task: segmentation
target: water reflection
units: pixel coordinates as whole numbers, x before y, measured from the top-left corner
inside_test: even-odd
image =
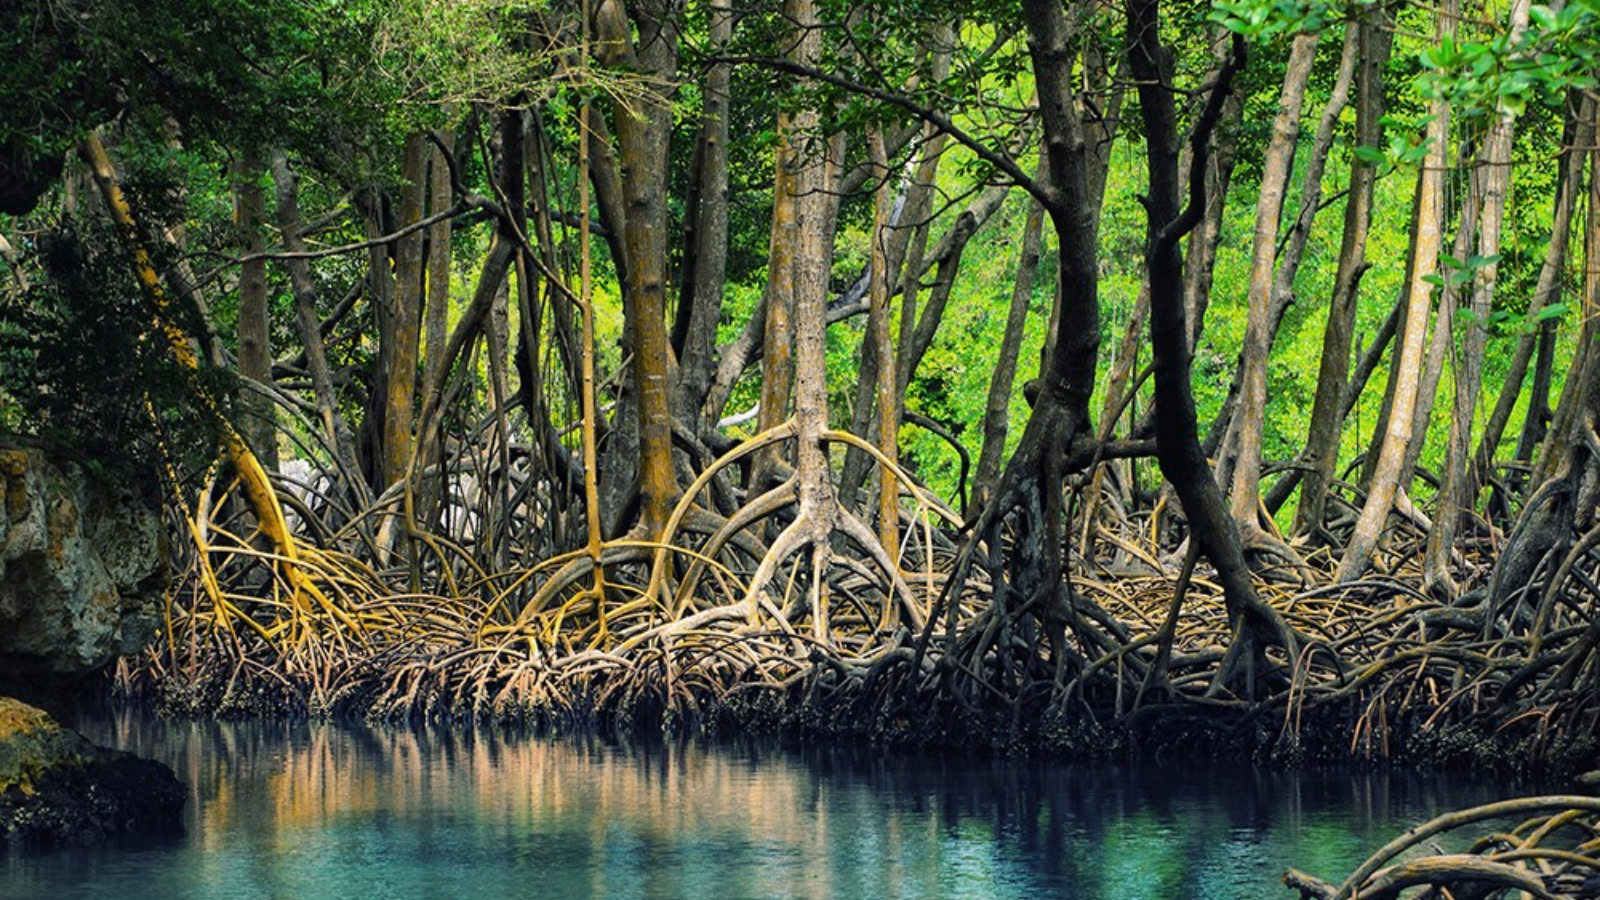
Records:
[[[91,725],[96,739],[168,761],[192,787],[186,838],[3,861],[0,897],[247,898],[703,898],[1229,898],[1289,896],[1276,878],[1287,863],[1328,875],[1341,874],[1397,831],[1439,810],[1491,799],[1494,789],[1410,776],[1329,772],[1292,775],[1227,769],[1094,767],[903,757],[865,751],[734,746],[618,747],[601,741],[264,723],[172,723],[132,716]]]

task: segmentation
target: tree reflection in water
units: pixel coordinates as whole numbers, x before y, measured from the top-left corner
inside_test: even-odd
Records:
[[[1183,897],[1219,900],[1280,895],[1279,874],[1288,864],[1319,873],[1346,871],[1399,830],[1438,811],[1491,799],[1514,786],[1471,786],[1411,775],[1348,772],[1262,773],[1247,768],[1076,766],[814,747],[795,750],[759,743],[620,745],[591,738],[544,739],[493,732],[418,731],[295,723],[168,722],[133,714],[90,725],[91,736],[169,762],[192,788],[187,838],[6,861],[0,898],[53,896],[184,897],[347,897],[734,898]]]

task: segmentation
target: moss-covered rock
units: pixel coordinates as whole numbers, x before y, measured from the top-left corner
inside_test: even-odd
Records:
[[[91,843],[117,834],[151,834],[172,832],[181,828],[181,811],[187,793],[170,769],[155,762],[95,746],[75,732],[61,726],[46,713],[9,698],[0,698],[0,844],[36,848]]]
[[[68,692],[85,677],[105,667],[118,656],[139,651],[149,641],[160,618],[162,590],[166,572],[158,509],[135,491],[108,478],[92,478],[82,468],[39,447],[15,445],[11,439],[0,437],[0,692],[40,703],[50,689]]]

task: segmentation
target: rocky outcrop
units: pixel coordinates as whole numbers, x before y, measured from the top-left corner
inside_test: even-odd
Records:
[[[42,711],[8,698],[0,698],[0,847],[38,848],[86,844],[119,834],[151,835],[181,830],[181,810],[187,794],[170,769],[155,762],[94,746],[75,732],[62,727]]]
[[[118,656],[138,651],[147,643],[159,621],[162,584],[165,572],[158,511],[134,490],[103,477],[88,477],[76,464],[55,462],[40,448],[0,445],[0,693],[34,699],[65,691]]]

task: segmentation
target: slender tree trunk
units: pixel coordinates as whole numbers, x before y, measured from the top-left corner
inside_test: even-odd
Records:
[[[236,219],[247,256],[257,257],[241,264],[239,278],[239,310],[237,332],[239,375],[266,386],[272,384],[269,300],[265,258],[258,258],[265,250],[265,237],[262,230],[265,220],[265,198],[261,183],[264,173],[262,161],[255,152],[246,152],[235,173]],[[275,406],[271,400],[246,385],[240,392],[241,434],[269,472],[277,469]]]
[[[1536,319],[1541,309],[1561,301],[1576,198],[1583,192],[1583,156],[1580,149],[1594,141],[1595,100],[1585,95],[1569,97],[1562,151],[1559,158],[1550,236],[1536,285],[1528,306],[1529,319]],[[1490,477],[1494,456],[1513,413],[1530,365],[1537,348],[1539,365],[1516,458],[1531,459],[1532,449],[1542,440],[1549,416],[1548,395],[1553,352],[1554,321],[1546,321],[1538,331],[1520,336],[1499,393],[1480,440],[1474,466],[1473,484],[1481,484]],[[1545,375],[1541,389],[1538,371]]]
[[[897,282],[891,286],[891,294],[897,286],[901,293],[900,325],[896,358],[897,396],[901,405],[912,367],[921,286],[920,281],[931,225],[933,192],[946,138],[935,132],[925,145],[922,158],[908,193],[906,213],[897,229],[888,254],[888,265]]]
[[[1419,178],[1420,186],[1413,271],[1407,287],[1406,313],[1395,356],[1396,388],[1380,450],[1366,500],[1338,568],[1337,580],[1344,584],[1360,578],[1371,564],[1371,557],[1390,514],[1409,447],[1415,433],[1413,418],[1417,403],[1433,287],[1431,281],[1437,270],[1442,243],[1443,185],[1448,149],[1450,108],[1447,100],[1435,99],[1431,105],[1427,136],[1428,149]],[[1454,34],[1457,0],[1444,0],[1437,15],[1440,37]]]
[[[1427,438],[1433,407],[1436,402],[1446,360],[1452,345],[1457,307],[1460,301],[1460,287],[1449,277],[1438,293],[1439,297],[1420,382],[1417,389],[1417,400],[1412,419],[1413,435],[1406,452],[1398,480],[1402,493],[1411,484]],[[1476,244],[1475,230],[1469,225],[1458,229],[1450,251],[1450,258],[1464,261],[1473,255]],[[1463,223],[1472,223],[1478,220],[1482,199],[1478,186],[1468,186],[1459,219]]]
[[[896,393],[897,379],[894,367],[894,350],[890,330],[888,244],[893,202],[889,185],[890,172],[881,128],[874,128],[869,135],[869,153],[879,175],[874,194],[874,221],[871,237],[871,268],[869,288],[869,312],[862,354],[863,364],[870,353],[873,360],[873,399],[877,412],[876,444],[880,453],[891,462],[898,462],[899,401]],[[880,462],[878,500],[878,537],[890,559],[899,559],[899,488],[895,474]]]
[[[427,230],[422,319],[422,361],[418,382],[424,386],[430,383],[442,361],[447,340],[450,293],[452,222],[446,217]],[[447,479],[436,469],[443,461],[443,448],[436,444],[418,442],[419,472],[436,471],[431,478],[417,486],[420,524],[425,528],[437,526]],[[455,140],[454,131],[445,131],[438,135],[445,149],[431,148],[428,153],[427,172],[427,213],[431,216],[449,209],[453,203],[453,188],[445,154],[453,151]],[[427,397],[419,397],[419,407],[427,404]],[[423,429],[419,423],[419,436]]]
[[[1591,371],[1586,367],[1588,358],[1595,356],[1594,337],[1600,329],[1595,317],[1600,313],[1600,215],[1595,214],[1600,199],[1600,149],[1591,145],[1589,157],[1589,205],[1585,231],[1581,337],[1577,344],[1547,438],[1535,462],[1531,484],[1543,484],[1561,474],[1577,452],[1571,446],[1574,441],[1587,441],[1582,420],[1587,382],[1580,374]]]
[[[1210,300],[1218,248],[1221,242],[1226,201],[1236,158],[1239,125],[1243,110],[1242,98],[1231,91],[1222,111],[1209,155],[1210,164],[1204,174],[1206,180],[1206,207],[1200,223],[1190,237],[1185,251],[1184,298],[1188,350],[1192,355],[1198,346]],[[1192,160],[1187,177],[1195,177]]]
[[[1261,445],[1266,411],[1266,375],[1271,343],[1271,308],[1273,276],[1280,222],[1300,129],[1301,110],[1320,32],[1300,33],[1293,38],[1271,139],[1266,150],[1256,214],[1247,304],[1248,312],[1243,348],[1240,401],[1234,416],[1237,438],[1237,454],[1231,486],[1231,512],[1235,519],[1253,532],[1258,526]]]
[[[1463,343],[1460,366],[1456,370],[1454,398],[1445,466],[1433,526],[1428,536],[1424,564],[1425,588],[1452,598],[1458,591],[1450,572],[1450,561],[1461,516],[1476,507],[1476,489],[1469,470],[1472,425],[1476,411],[1488,334],[1488,321],[1496,287],[1503,215],[1510,181],[1511,153],[1516,113],[1502,105],[1479,154],[1479,177],[1483,186],[1477,226],[1478,236],[1477,254],[1486,261],[1474,271],[1468,308],[1471,312]],[[1516,0],[1509,14],[1509,40],[1514,46],[1527,28],[1531,0]],[[1459,227],[1464,230],[1471,226],[1464,220]]]
[[[691,199],[685,218],[688,225],[684,287],[678,308],[673,337],[679,360],[678,417],[696,434],[702,429],[701,413],[716,367],[715,341],[726,274],[729,229],[728,208],[730,63],[715,63],[708,69],[702,90],[703,102]],[[713,52],[732,40],[734,16],[731,0],[711,0],[709,36]]]
[[[419,230],[401,237],[396,243],[392,305],[388,313],[389,325],[380,331],[392,341],[383,393],[384,403],[380,490],[386,489],[406,476],[411,465],[414,411],[424,278],[423,233]],[[426,187],[427,144],[422,134],[413,134],[406,137],[402,178],[406,181],[401,190],[397,226],[406,229],[421,220]]]
[[[1130,70],[1137,81],[1147,141],[1149,189],[1147,201],[1148,233],[1145,256],[1149,282],[1157,416],[1157,455],[1163,473],[1173,485],[1191,525],[1191,536],[1217,569],[1233,633],[1228,655],[1211,688],[1240,687],[1245,695],[1254,696],[1268,643],[1283,643],[1293,656],[1292,640],[1276,614],[1257,597],[1244,556],[1238,529],[1199,443],[1183,308],[1182,258],[1178,242],[1197,224],[1203,210],[1207,144],[1232,79],[1245,60],[1243,38],[1235,38],[1233,64],[1224,68],[1191,137],[1192,171],[1188,208],[1180,213],[1179,153],[1169,54],[1159,41],[1159,3],[1155,0],[1129,0],[1128,27],[1135,40],[1129,51]],[[1244,684],[1236,684],[1236,669],[1244,667]]]
[[[1367,267],[1365,253],[1371,224],[1375,165],[1352,154],[1350,182],[1337,267],[1325,330],[1317,383],[1304,454],[1306,469],[1293,532],[1318,537],[1324,525],[1328,492],[1336,468],[1341,433],[1347,412],[1343,401],[1347,385],[1360,280]],[[1392,43],[1378,13],[1370,10],[1360,19],[1360,66],[1357,89],[1356,146],[1377,147],[1382,139],[1383,97],[1381,71]]]
[[[927,305],[916,319],[909,343],[902,340],[901,347],[903,352],[897,362],[898,393],[902,407],[907,390],[922,360],[930,348],[937,333],[957,276],[965,248],[978,228],[978,217],[969,211],[964,211],[950,230],[952,238],[945,252],[938,258],[935,279],[930,291]],[[902,318],[902,339],[912,320]],[[913,285],[907,283],[907,289],[912,292]]]
[[[1008,429],[1008,414],[1029,306],[1040,261],[1044,212],[1037,200],[1029,203],[1021,240],[1021,249],[1003,336],[986,400],[983,438],[968,515],[985,504],[991,495],[1000,471]]]
[[[802,163],[792,135],[797,125],[787,114],[779,113],[778,128],[782,141],[777,149],[774,167],[775,179],[766,284],[763,299],[765,321],[762,343],[760,404],[757,430],[766,431],[777,426],[787,419],[794,372],[794,281],[798,235],[799,196],[795,170]],[[759,492],[776,459],[775,450],[758,458],[750,487],[752,494]]]
[[[426,269],[426,294],[423,320],[424,380],[429,379],[439,366],[447,339],[450,292],[452,222],[444,218],[429,229]],[[445,132],[440,136],[446,150],[433,149],[429,157],[429,215],[441,213],[453,204],[453,191],[444,151],[453,151],[455,140],[453,132]]]

